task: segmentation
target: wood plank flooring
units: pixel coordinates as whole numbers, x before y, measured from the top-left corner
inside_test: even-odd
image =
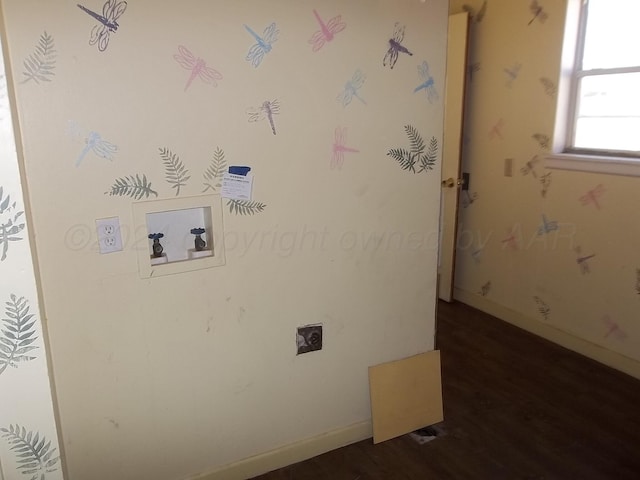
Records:
[[[376,445],[366,440],[258,477],[254,480],[372,480],[481,479],[640,480],[640,381],[555,345],[465,305],[440,303],[438,309],[438,329],[437,346],[441,351],[445,420],[441,425],[447,433],[422,446],[405,436]]]

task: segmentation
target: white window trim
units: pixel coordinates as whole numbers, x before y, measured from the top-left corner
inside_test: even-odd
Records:
[[[565,152],[568,140],[571,133],[568,119],[574,109],[572,90],[574,86],[573,74],[576,61],[577,42],[579,31],[582,27],[580,20],[580,12],[583,0],[568,0],[567,5],[567,13],[561,61],[561,73],[558,85],[557,106],[553,139],[552,152],[545,157],[545,167],[551,169],[577,171],[626,176],[640,176],[640,158],[608,155],[604,151],[601,155],[575,152]]]

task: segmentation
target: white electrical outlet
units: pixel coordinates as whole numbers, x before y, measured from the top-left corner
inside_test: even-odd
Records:
[[[97,219],[96,221],[96,225],[99,244],[99,249],[101,254],[111,253],[119,251],[123,249],[120,227],[119,217],[109,217],[111,218]]]

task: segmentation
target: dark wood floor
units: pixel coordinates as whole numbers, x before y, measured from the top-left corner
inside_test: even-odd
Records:
[[[607,480],[640,479],[640,381],[594,362],[464,305],[439,303],[437,347],[441,350],[445,420],[441,425],[447,433],[428,443],[419,446],[408,435],[376,445],[366,440],[255,478],[262,480],[349,480],[512,479]]]

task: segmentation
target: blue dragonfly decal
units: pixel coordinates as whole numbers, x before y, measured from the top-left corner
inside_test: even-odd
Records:
[[[100,157],[112,161],[118,150],[117,146],[103,139],[100,134],[94,131],[89,131],[84,138],[85,146],[76,159],[75,167],[79,167],[82,162],[89,152],[91,152]],[[80,138],[83,134],[81,128],[76,122],[70,121],[68,127],[68,132],[76,138]]]
[[[411,56],[414,54],[401,44],[404,39],[405,31],[405,26],[396,22],[393,34],[393,37],[388,40],[389,47],[383,59],[383,66],[389,65],[392,70],[395,65],[400,52],[407,54]]]
[[[422,90],[426,91],[428,101],[431,103],[438,100],[439,96],[437,91],[435,87],[435,83],[434,79],[430,74],[428,63],[424,61],[417,67],[419,75],[424,81],[414,89],[414,94]]]
[[[539,235],[550,233],[550,232],[558,230],[558,222],[556,221],[549,221],[543,213],[542,218],[542,225],[539,226],[537,233]]]
[[[105,51],[108,45],[111,33],[115,32],[119,26],[117,19],[123,14],[127,7],[127,1],[107,0],[103,6],[101,15],[77,3],[79,8],[99,22],[99,24],[94,26],[91,32],[91,36],[89,42],[93,47],[96,43],[100,52]]]
[[[354,97],[366,105],[367,103],[358,93],[358,91],[363,85],[366,79],[366,75],[358,68],[350,80],[345,83],[344,90],[337,96],[337,101],[341,103],[344,108],[349,105]]]
[[[279,33],[275,21],[264,29],[262,36],[258,35],[255,31],[245,24],[243,26],[251,36],[255,39],[256,43],[249,50],[245,58],[246,61],[250,62],[253,67],[257,68],[261,63],[265,55],[272,50],[272,44],[278,40]]]

